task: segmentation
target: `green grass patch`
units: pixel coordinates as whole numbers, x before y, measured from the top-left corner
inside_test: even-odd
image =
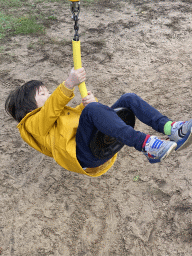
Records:
[[[19,35],[19,34],[23,35],[32,34],[40,34],[44,33],[44,27],[40,24],[37,23],[36,17],[21,17],[19,20],[18,18],[15,24],[14,24],[15,26],[13,32],[14,35]]]
[[[4,46],[0,46],[0,53],[4,52],[5,48]]]
[[[70,0],[32,0],[34,1],[28,0],[0,0],[0,40],[4,38],[4,37],[8,37],[16,35],[38,34],[44,34],[45,32],[46,21],[52,21],[57,20],[56,16],[51,14],[51,9],[48,15],[43,13],[45,8],[43,4],[53,2],[63,4],[69,6],[69,15],[71,15],[70,10]],[[99,1],[97,0],[83,0],[82,5],[87,6]],[[23,13],[23,7],[25,7],[25,11]],[[41,13],[41,4],[43,11]],[[38,8],[35,7],[38,3]],[[25,13],[28,16],[24,16]]]
[[[51,20],[57,20],[57,17],[53,15],[50,16],[46,19]]]
[[[8,15],[6,15],[1,12],[0,13],[0,39],[1,39],[6,35],[7,31],[10,31],[12,29],[13,25],[15,22],[15,18],[12,17]]]
[[[10,15],[5,15],[4,13],[0,12],[0,39],[4,38],[6,36],[18,35],[37,34],[43,34],[45,31],[44,26],[38,23],[36,17],[25,17],[16,18]]]
[[[37,0],[33,2],[36,4],[43,3],[44,2],[48,3],[49,2],[53,2],[66,3],[70,3],[70,1],[68,0]],[[79,0],[79,1],[80,1],[81,0]]]
[[[0,0],[0,4],[1,8],[5,7],[3,8],[18,7],[22,7],[23,3],[21,0]]]
[[[82,5],[87,7],[92,4],[96,2],[98,2],[98,0],[84,0],[82,4]]]
[[[92,3],[96,1],[94,0],[84,0],[84,2],[88,3]]]

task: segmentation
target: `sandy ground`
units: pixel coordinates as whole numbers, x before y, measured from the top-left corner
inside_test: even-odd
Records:
[[[50,91],[54,90],[67,76],[73,65],[71,43],[74,33],[69,4],[48,3],[58,19],[47,25],[46,35],[38,37],[28,36],[16,36],[4,42],[5,51],[0,54],[0,118],[1,122],[0,139],[0,255],[9,256],[33,256],[53,255],[76,256],[125,256],[129,255],[140,256],[192,256],[192,147],[171,155],[168,159],[159,164],[151,165],[142,153],[126,146],[118,153],[118,157],[113,167],[103,176],[95,178],[76,174],[63,169],[50,158],[38,153],[23,142],[16,127],[17,123],[4,112],[4,102],[10,90],[32,79],[37,79],[45,82]],[[82,61],[87,73],[86,85],[102,103],[111,106],[123,93],[134,92],[173,120],[187,120],[191,118],[192,42],[192,10],[191,1],[149,1],[137,0],[133,1],[106,2],[105,6],[98,4],[88,8],[82,6],[80,16],[80,35],[82,50]],[[167,138],[137,120],[135,129],[165,138]],[[68,105],[74,107],[82,101],[77,87],[75,91],[76,96]],[[136,176],[140,177],[134,182]]]

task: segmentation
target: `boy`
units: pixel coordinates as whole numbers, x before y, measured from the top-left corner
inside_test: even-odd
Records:
[[[74,87],[86,80],[86,74],[84,68],[76,70],[72,69],[66,81],[59,85],[51,95],[41,81],[31,81],[11,92],[6,101],[5,106],[6,111],[11,114],[13,118],[19,122],[17,126],[24,141],[32,147],[44,154],[48,156],[53,157],[58,164],[67,170],[95,177],[103,175],[114,163],[118,154],[106,159],[98,159],[92,155],[89,146],[93,134],[97,129],[106,134],[116,138],[123,143],[144,153],[150,163],[156,163],[161,161],[170,155],[173,151],[182,149],[190,145],[192,141],[192,120],[184,122],[183,121],[173,122],[167,117],[163,115],[134,93],[126,93],[119,98],[112,107],[109,107],[98,102],[98,101],[91,92],[83,99],[81,104],[74,108],[66,106],[69,101],[74,98]],[[158,139],[157,137],[148,135],[139,131],[135,131],[131,126],[126,125],[113,109],[119,107],[123,107],[130,108],[138,119],[144,123],[150,126],[155,130],[169,136],[170,141]]]

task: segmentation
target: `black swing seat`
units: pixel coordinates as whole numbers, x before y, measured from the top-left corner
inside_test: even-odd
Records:
[[[90,148],[93,155],[98,158],[101,159],[109,158],[116,154],[124,145],[123,143],[119,141],[115,138],[104,134],[98,130],[96,130],[90,143]],[[117,113],[117,114],[126,124],[132,126],[134,129],[135,123],[135,116],[133,112],[129,109],[128,108],[120,107],[113,110]]]

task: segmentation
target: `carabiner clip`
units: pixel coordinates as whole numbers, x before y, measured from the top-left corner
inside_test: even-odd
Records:
[[[72,14],[73,14],[72,18],[73,20],[76,15],[77,17],[77,19],[80,12],[80,1],[77,2],[71,2],[70,7]]]

